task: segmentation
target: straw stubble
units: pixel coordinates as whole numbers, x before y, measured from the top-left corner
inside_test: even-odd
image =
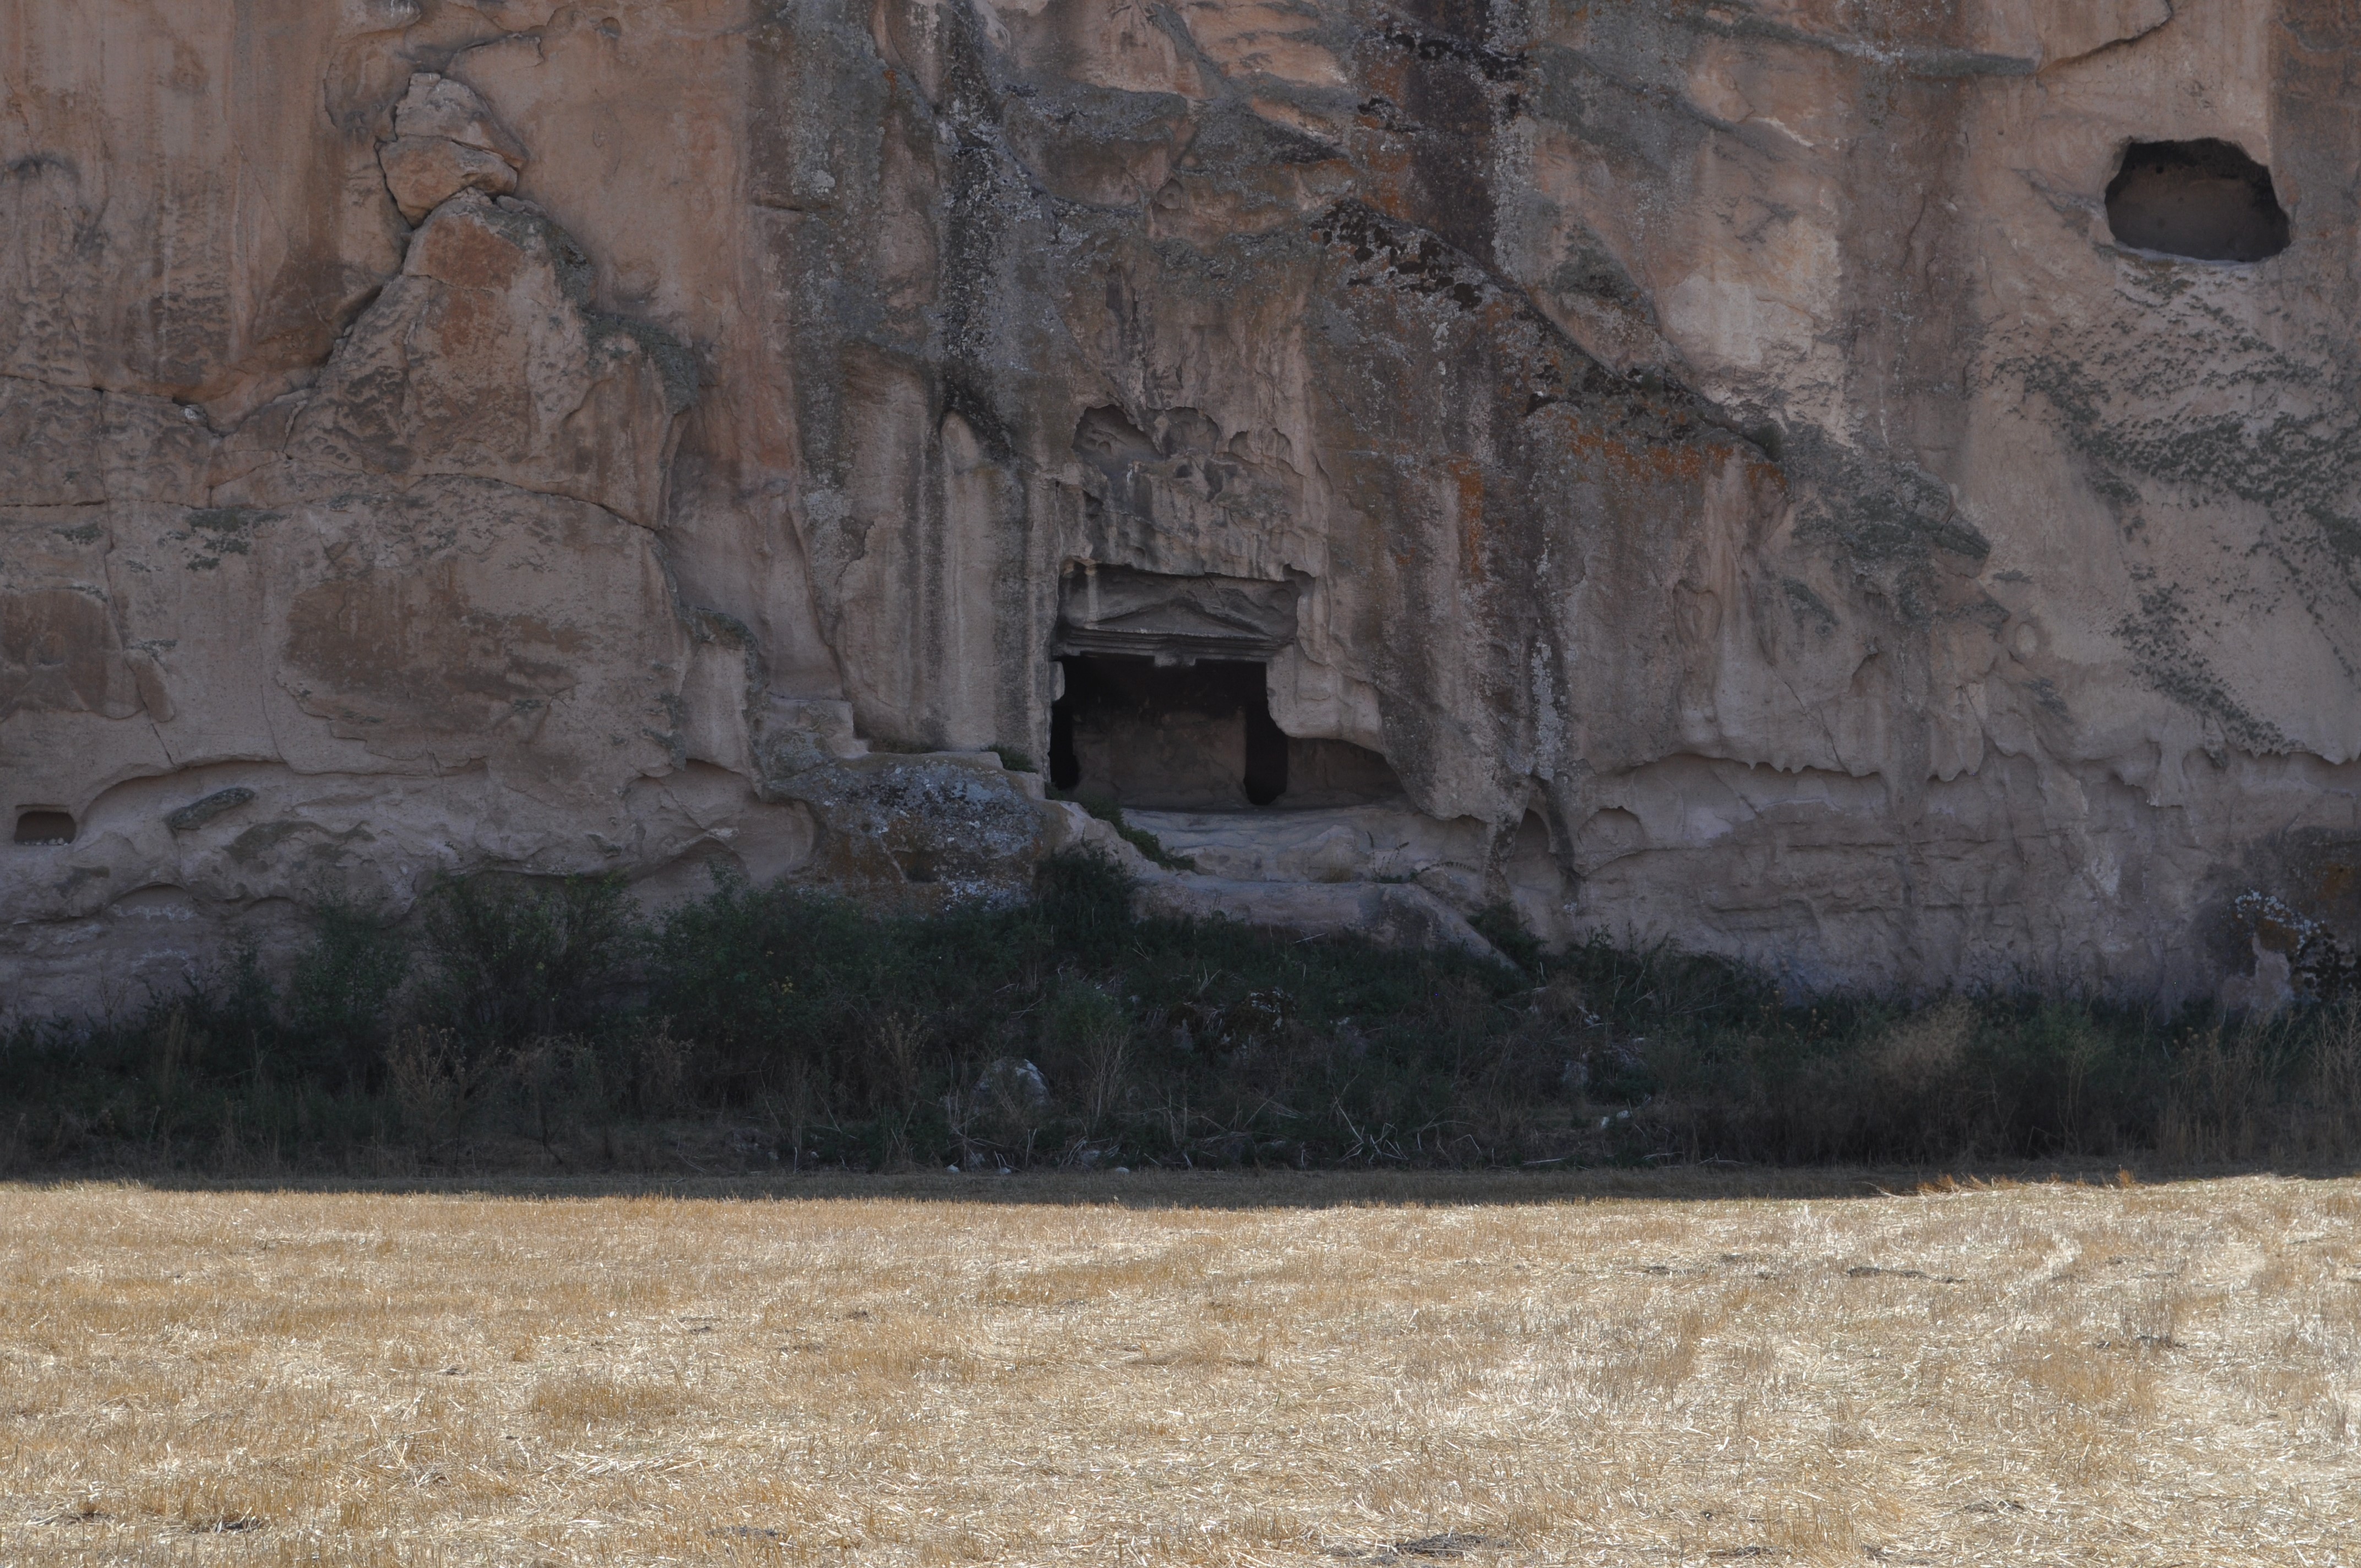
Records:
[[[2361,1509],[2352,1416],[2361,1376],[2361,1185],[2253,1179],[2128,1189],[2047,1184],[1833,1200],[1591,1198],[1580,1184],[1133,1179],[897,1184],[896,1194],[763,1201],[0,1188],[0,1559],[12,1563],[1565,1563],[2335,1562]]]

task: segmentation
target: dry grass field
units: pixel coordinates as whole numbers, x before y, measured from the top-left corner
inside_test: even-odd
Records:
[[[2361,1562],[2361,1183],[2257,1178],[2130,1187],[2046,1183],[1860,1196],[1753,1196],[1690,1180],[1125,1177],[793,1183],[722,1197],[148,1190],[119,1186],[0,1187],[0,1563],[1696,1563],[2321,1564]]]

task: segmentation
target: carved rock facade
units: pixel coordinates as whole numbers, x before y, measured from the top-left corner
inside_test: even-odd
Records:
[[[1023,0],[269,0],[212,8],[0,0],[0,965],[13,1009],[81,1008],[278,930],[322,895],[405,905],[438,870],[627,871],[654,902],[697,889],[712,862],[914,902],[1009,894],[1038,855],[1100,828],[987,747],[1117,797],[1201,869],[1150,889],[1155,905],[1464,941],[1460,915],[1506,899],[1544,937],[1653,935],[1771,964],[1804,986],[2033,982],[2239,998],[2349,948],[2361,920],[2361,262],[2352,78],[2361,24],[2335,0],[1688,4]]]

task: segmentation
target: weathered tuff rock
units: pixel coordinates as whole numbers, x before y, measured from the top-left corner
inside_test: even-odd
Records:
[[[459,82],[429,73],[418,73],[394,113],[394,138],[379,150],[388,190],[405,221],[418,224],[440,203],[466,188],[498,195],[513,192],[525,158],[522,148],[492,120],[481,99]]]
[[[1778,966],[1801,984],[2020,981],[2257,1000],[2348,950],[2361,922],[2361,28],[2334,0],[255,0],[233,8],[0,0],[0,1008],[80,1008],[200,960],[337,893],[398,908],[443,869],[620,869],[654,901],[699,887],[712,862],[917,902],[1007,894],[1040,854],[1080,835],[1113,840],[984,749],[1053,756],[1087,786],[1118,788],[1202,876],[1151,890],[1158,905],[1460,940],[1455,912],[1507,899],[1551,936],[1663,935]],[[2258,210],[2284,211],[2284,235],[2174,240],[2199,232],[2165,206],[2186,166]]]

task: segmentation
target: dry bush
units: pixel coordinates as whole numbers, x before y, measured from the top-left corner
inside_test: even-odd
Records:
[[[414,1026],[397,1031],[386,1049],[386,1070],[389,1091],[406,1128],[415,1134],[434,1138],[455,1135],[467,1100],[469,1080],[463,1047],[454,1030]]]
[[[897,1108],[914,1105],[921,1095],[932,1031],[924,1020],[901,1011],[887,1011],[870,1026],[874,1102],[882,1106]]]
[[[1885,1089],[1913,1092],[1925,1085],[1949,1083],[1962,1067],[1979,1022],[1975,1008],[1966,999],[1951,996],[1885,1030],[1870,1049],[1871,1066]]]
[[[2323,1021],[2311,1018],[2308,1042],[2291,1019],[2251,1017],[2235,1024],[2217,1020],[2195,1036],[2176,1061],[2156,1141],[2160,1154],[2179,1163],[2210,1163],[2250,1160],[2278,1152],[2295,1153],[2324,1133],[2344,1134],[2361,1102],[2351,1098],[2356,1025],[2349,1008]],[[2290,1106],[2282,1087],[2293,1079],[2297,1102]],[[2350,1146],[2332,1143],[2331,1152]]]
[[[1097,1136],[1123,1105],[1129,1084],[1135,1025],[1124,1005],[1099,987],[1075,983],[1060,994],[1048,1020],[1043,1053],[1054,1076],[1071,1082],[1083,1139]]]
[[[2346,1157],[2361,1144],[2361,1000],[2345,1003],[2314,1032],[2306,1053],[2307,1096],[2293,1137],[2302,1156],[2322,1158]]]
[[[675,1035],[668,1017],[659,1016],[641,1021],[626,1038],[627,1076],[631,1088],[631,1108],[643,1116],[659,1117],[679,1111],[684,1104],[695,1047],[693,1043]]]

